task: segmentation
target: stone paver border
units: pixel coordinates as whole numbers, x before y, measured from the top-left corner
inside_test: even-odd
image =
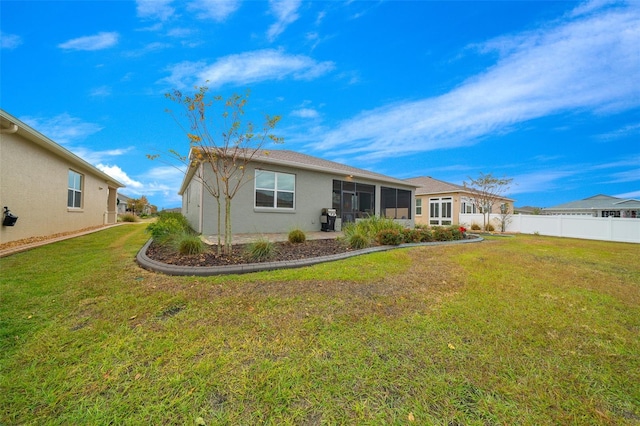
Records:
[[[458,244],[475,243],[483,241],[482,237],[477,236],[477,238],[442,242],[416,243],[403,244],[396,246],[379,246],[332,255],[303,259],[292,261],[269,262],[235,265],[204,267],[184,266],[167,264],[153,260],[146,255],[147,250],[152,242],[150,238],[137,254],[136,259],[139,265],[143,268],[152,271],[177,276],[210,276],[248,273],[273,270],[297,268],[328,262],[340,260],[355,256],[401,248],[406,248],[424,246],[432,246]]]

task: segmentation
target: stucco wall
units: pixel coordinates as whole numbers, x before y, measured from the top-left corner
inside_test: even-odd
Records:
[[[187,219],[194,231],[200,233],[202,232],[201,225],[201,217],[200,215],[201,211],[200,207],[202,200],[202,192],[203,190],[201,182],[194,179],[190,183],[182,197],[182,213]]]
[[[12,227],[0,226],[0,243],[38,236],[44,236],[87,228],[104,224],[108,204],[109,188],[105,181],[92,174],[91,170],[72,165],[68,162],[18,134],[0,134],[0,207],[8,206],[12,213],[19,217],[16,225]],[[70,168],[83,175],[83,208],[75,210],[67,208],[68,172]],[[112,200],[115,204],[115,188],[112,188]]]
[[[332,208],[332,201],[333,179],[348,180],[349,178],[341,174],[330,174],[293,168],[279,165],[264,165],[260,167],[265,170],[295,174],[296,178],[295,199],[295,206],[294,210],[282,209],[254,208],[254,187],[255,165],[248,165],[245,178],[250,178],[234,198],[232,206],[232,230],[233,234],[246,233],[285,233],[295,228],[299,228],[306,232],[321,231],[320,217],[322,208]],[[202,234],[207,235],[215,235],[217,231],[217,205],[215,199],[205,192],[202,202]],[[380,182],[364,179],[356,179],[355,182],[376,185],[376,212],[380,212]],[[195,229],[195,220],[190,213],[186,214],[185,203],[183,200],[183,212]],[[221,197],[222,207],[222,215],[224,221],[224,199]],[[413,220],[406,220],[407,227],[413,225]]]
[[[429,203],[431,198],[443,198],[452,197],[452,224],[456,225],[460,224],[459,217],[461,213],[462,197],[471,198],[470,194],[450,193],[441,193],[443,194],[421,195],[415,197],[422,200],[422,216],[415,215],[415,224],[430,225],[430,216]],[[500,214],[500,203],[495,203],[492,207],[492,214]],[[506,200],[504,202],[508,204],[510,212],[513,212],[513,203]]]

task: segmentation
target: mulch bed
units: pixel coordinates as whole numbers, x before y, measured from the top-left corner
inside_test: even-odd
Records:
[[[147,257],[153,260],[167,264],[186,266],[218,266],[259,263],[251,259],[246,253],[247,244],[241,244],[233,245],[232,256],[217,256],[215,246],[208,247],[207,251],[198,255],[181,255],[170,247],[159,245],[152,242],[146,253]],[[275,257],[261,262],[298,260],[348,252],[353,250],[335,239],[319,239],[317,240],[308,240],[302,243],[293,244],[288,242],[275,242],[276,252]]]

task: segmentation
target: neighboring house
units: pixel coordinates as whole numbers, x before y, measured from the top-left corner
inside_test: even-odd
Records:
[[[517,207],[514,206],[514,213],[517,214],[535,215],[539,215],[542,214],[542,209],[538,207],[529,206]]]
[[[232,233],[284,233],[296,228],[306,231],[320,231],[322,209],[335,209],[337,213],[336,228],[340,229],[341,224],[372,215],[378,215],[393,218],[408,227],[413,227],[413,198],[415,186],[408,182],[365,170],[287,150],[259,150],[245,171],[246,182],[232,200]],[[185,177],[179,193],[183,199],[182,212],[187,218],[193,229],[206,235],[217,234],[217,204],[215,199],[203,186],[199,179],[203,165],[190,168]],[[224,214],[224,195],[221,199],[223,216]]]
[[[136,199],[123,195],[125,194],[118,193],[117,200],[117,208],[118,214],[133,213],[133,204]],[[135,212],[138,214],[150,215],[158,209],[154,205],[146,204],[143,208],[142,212]]]
[[[0,109],[0,207],[7,207],[18,219],[14,226],[0,226],[0,243],[73,231],[117,222],[116,202],[117,198],[117,189],[124,185],[4,111]]]
[[[546,215],[573,215],[599,217],[640,218],[640,200],[632,199],[624,199],[600,194],[582,200],[574,201],[543,209],[542,212]]]
[[[415,224],[435,226],[442,225],[459,225],[459,217],[461,213],[473,214],[482,212],[477,209],[473,193],[470,189],[463,186],[446,182],[429,177],[418,177],[405,180],[417,186],[415,200],[416,209],[415,214]],[[502,196],[499,203],[491,206],[491,214],[500,214],[502,210],[513,214],[513,200]]]
[[[118,192],[117,197],[117,210],[118,214],[125,214],[132,211],[131,210],[130,205],[133,200],[133,199]]]

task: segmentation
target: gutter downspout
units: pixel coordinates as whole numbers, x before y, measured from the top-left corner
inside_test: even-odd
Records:
[[[10,122],[11,126],[8,128],[0,128],[0,134],[12,134],[17,132],[18,131],[18,127],[17,124]]]

